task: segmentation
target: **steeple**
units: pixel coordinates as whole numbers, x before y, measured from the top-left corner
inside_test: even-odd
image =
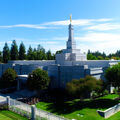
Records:
[[[63,53],[57,54],[56,55],[56,63],[62,65],[72,65],[72,62],[70,61],[86,61],[87,59],[87,58],[86,54],[81,53],[80,50],[81,49],[76,49],[76,41],[74,39],[73,29],[74,31],[73,27],[72,22],[72,15],[70,15],[70,20],[69,29],[68,27],[69,32],[68,35],[69,33],[67,44],[67,49],[63,49],[62,52]]]
[[[72,49],[70,50],[75,49],[76,49],[76,42],[75,44],[73,29],[74,31],[72,23],[72,15],[70,15],[70,19],[69,30],[69,37],[67,43],[67,49]]]
[[[72,13],[70,16],[70,25],[72,22]]]

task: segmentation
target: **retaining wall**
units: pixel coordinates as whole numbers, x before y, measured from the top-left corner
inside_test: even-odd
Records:
[[[120,111],[120,103],[104,111],[98,110],[97,111],[102,117],[107,118],[113,115],[119,111]]]

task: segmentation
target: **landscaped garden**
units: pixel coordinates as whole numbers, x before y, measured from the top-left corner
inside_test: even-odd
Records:
[[[28,120],[28,119],[17,114],[10,111],[5,110],[1,110],[0,113],[0,120]]]
[[[97,112],[97,110],[104,110],[115,105],[120,102],[120,101],[115,99],[116,98],[119,96],[116,94],[111,94],[101,97],[98,98],[94,100],[86,99],[84,101],[80,101],[80,99],[75,99],[70,101],[62,102],[63,101],[56,102],[52,103],[54,102],[49,103],[45,102],[40,102],[36,104],[37,107],[43,110],[45,110],[53,113],[59,115],[64,116],[66,118],[80,120],[104,120],[104,118],[100,116]],[[119,112],[109,118],[106,120],[119,120],[120,118],[120,114]]]

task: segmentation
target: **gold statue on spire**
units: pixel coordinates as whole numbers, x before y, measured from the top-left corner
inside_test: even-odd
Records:
[[[70,16],[70,25],[72,22],[72,13]]]

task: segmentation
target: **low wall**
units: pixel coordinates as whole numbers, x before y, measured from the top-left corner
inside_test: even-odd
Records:
[[[98,110],[97,111],[102,117],[107,118],[113,115],[119,111],[120,111],[120,103],[104,111]]]

